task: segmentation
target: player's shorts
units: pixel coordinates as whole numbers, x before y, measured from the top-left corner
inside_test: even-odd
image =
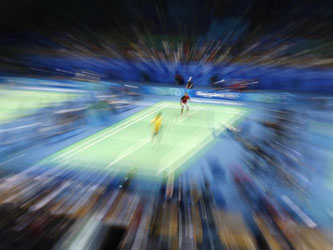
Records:
[[[183,107],[187,106],[186,107],[188,106],[187,103],[183,103],[182,101],[181,106]]]
[[[153,130],[154,135],[157,135],[158,134],[160,130],[160,126],[156,126],[155,128],[154,126],[154,132]]]

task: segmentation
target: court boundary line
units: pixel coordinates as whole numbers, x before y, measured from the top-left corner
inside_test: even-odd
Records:
[[[236,110],[241,108],[237,107],[237,108],[228,107],[224,107],[228,109],[224,111],[219,111],[215,110],[212,112],[221,113],[231,113],[240,114],[238,113],[244,114],[247,112],[242,110]],[[205,109],[203,108],[199,109],[196,107],[190,106],[190,110],[200,110],[209,111],[209,108]],[[177,105],[172,105],[170,104],[169,107],[171,108],[178,109],[181,107]],[[234,110],[229,110],[231,109],[236,109]]]
[[[189,118],[189,117],[193,117],[194,115],[200,111],[204,110],[202,109],[198,108],[200,109],[195,110],[192,114],[190,114],[185,117],[183,117],[176,122],[178,124],[179,124]]]
[[[91,142],[92,143],[105,135],[112,132],[113,131],[126,124],[132,122],[132,119],[128,119],[130,120],[124,122],[120,124],[115,127],[112,126],[103,133],[94,138],[91,139],[85,142],[81,145],[78,145],[70,150],[60,155],[55,157],[52,159],[49,160],[52,162],[53,162],[62,157],[69,154],[74,151],[75,151],[79,148],[88,144]],[[151,107],[154,109],[158,109],[158,108],[163,106],[166,107],[166,106],[174,108],[179,108],[178,106],[169,104],[167,101],[167,103],[163,102],[161,102],[156,105],[158,106],[153,107],[154,105]],[[242,111],[240,112],[236,110],[234,112],[232,111],[233,112],[217,111],[218,112],[225,113],[229,113],[242,114],[242,115],[247,112]],[[141,115],[148,113],[149,113],[153,110],[148,110],[142,114]],[[66,158],[59,160],[62,161],[71,157],[73,157],[71,156],[69,157],[64,157]],[[194,109],[199,111],[204,109],[201,108],[197,109]],[[73,155],[75,154],[77,153],[73,153]],[[185,117],[184,120],[186,119]]]
[[[210,134],[204,135],[205,136],[200,136],[200,139],[195,145],[190,147],[186,147],[186,152],[181,154],[180,156],[176,157],[169,163],[170,161],[163,167],[158,169],[156,176],[160,175],[163,171],[167,170],[180,159],[194,148],[198,146],[201,142],[202,141],[207,138]],[[166,155],[162,158],[169,158],[170,155],[174,155],[174,152],[171,151]],[[191,142],[197,140],[192,139]],[[168,175],[169,173],[171,171],[168,171]],[[202,137],[204,138],[201,139],[201,137]],[[163,162],[162,159],[161,162]]]
[[[140,111],[133,116],[138,115],[137,117],[129,118],[129,120],[122,122],[114,127],[112,126],[108,129],[99,135],[98,136],[99,139],[102,135],[107,135],[100,139],[96,141],[96,138],[92,138],[83,144],[84,145],[91,141],[94,142],[81,149],[75,152],[59,162],[59,165],[61,165],[70,158],[79,153],[104,140],[143,119],[147,116],[159,111],[160,110],[166,108],[179,108],[178,105],[171,105],[170,102],[163,101],[158,103],[154,104],[147,109],[149,110],[144,110]],[[226,107],[229,111],[229,112],[224,111],[218,111],[214,110],[213,112],[234,114],[231,118],[224,122],[225,123],[234,122],[241,118],[241,117],[248,112],[245,110],[236,110],[240,108],[235,108],[234,112],[230,112],[230,110],[231,107]],[[179,161],[183,163],[179,164],[175,169],[174,167],[167,173],[170,173],[170,171],[174,172],[195,155],[199,150],[194,150],[190,157],[184,157],[185,160],[181,159],[187,154],[183,154],[175,160],[175,161],[168,165],[167,169],[174,165]],[[146,140],[143,145],[142,142],[138,145],[140,147],[134,149],[127,153],[119,159],[119,156],[112,162],[107,166],[103,168],[98,168],[97,171],[101,171],[106,170],[129,155],[135,152],[144,145],[150,141]],[[201,142],[209,137],[210,134],[208,134],[198,142],[189,152],[194,148],[195,149]],[[78,145],[64,154],[72,153],[77,148],[82,147],[82,145]],[[205,114],[206,109],[199,108],[197,109],[192,108],[196,113],[202,110]],[[46,161],[54,161],[60,157],[58,156],[52,159]],[[155,175],[157,176],[166,169],[158,170],[159,173]],[[180,122],[190,117],[189,116],[188,116]],[[213,141],[210,138],[209,142]],[[203,147],[199,147],[201,150]],[[120,153],[121,156],[124,153]],[[153,177],[154,175],[148,175]],[[204,147],[208,144],[206,143]],[[45,161],[45,159],[41,161]],[[149,168],[146,169],[149,170]]]
[[[160,169],[157,170],[156,176],[160,175],[161,173],[177,163],[177,161],[180,161],[183,156],[187,154],[183,154],[180,156],[170,164],[168,164],[168,167],[163,167],[162,170]],[[180,168],[182,164],[183,164],[196,154],[196,152],[199,150],[195,150],[191,155],[191,156],[186,158],[184,162],[180,164],[175,168],[170,169],[168,170],[168,174],[169,174]],[[198,141],[195,145],[195,146],[190,147],[190,150],[186,150],[186,153],[191,152],[192,149],[194,149],[200,145],[200,143],[206,139],[210,136],[211,136],[211,133],[208,133],[207,135]],[[244,115],[242,114],[240,115],[236,114],[235,115],[223,123],[229,124],[230,120],[232,123],[236,121],[242,117]],[[204,147],[199,146],[199,149],[201,149]],[[209,142],[215,139],[213,137]],[[224,129],[220,132],[222,132],[226,129]],[[170,153],[171,156],[171,152],[167,155],[169,156]],[[204,145],[205,147],[208,143]]]
[[[146,137],[138,143],[134,145],[128,149],[120,153],[120,155],[113,161],[108,165],[104,168],[107,169],[114,165],[129,155],[135,152],[139,149],[145,145],[149,142],[149,137]]]

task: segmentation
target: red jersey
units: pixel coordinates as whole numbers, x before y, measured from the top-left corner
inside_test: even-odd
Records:
[[[188,96],[183,95],[185,96],[181,97],[181,102],[185,104],[186,104],[188,100],[190,100],[189,96],[187,95]]]

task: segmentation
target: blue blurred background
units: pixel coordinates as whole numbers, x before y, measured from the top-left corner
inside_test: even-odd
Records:
[[[1,3],[0,16],[0,249],[275,249],[333,249],[333,1],[315,0],[113,0],[63,0],[53,1],[31,0],[12,0]],[[87,138],[97,144],[101,132],[126,123],[144,112],[150,112],[162,102],[178,105],[185,92],[191,97],[189,113],[173,117],[163,114],[163,123],[168,128],[165,137],[185,120],[190,123],[183,130],[184,139],[180,137],[171,147],[185,145],[184,156],[194,142],[196,129],[209,130],[212,143],[200,147],[178,172],[162,178],[142,175],[146,166],[128,171],[103,172],[98,170],[98,159],[109,156],[107,150],[96,152],[96,161],[88,162],[89,168],[85,168],[89,152],[78,161],[67,161],[54,165],[48,158],[63,149],[70,151]],[[218,115],[206,107],[223,108],[226,113],[246,109],[238,121],[230,124],[217,122]],[[123,138],[111,138],[106,147],[133,149],[133,143]],[[150,131],[148,119],[143,130],[137,127],[128,133],[132,138]],[[152,154],[159,155],[160,149],[151,143]],[[163,169],[165,158],[178,158],[167,154],[159,160]],[[125,158],[127,151],[118,155],[114,161]],[[149,160],[152,156],[148,154],[139,157]]]

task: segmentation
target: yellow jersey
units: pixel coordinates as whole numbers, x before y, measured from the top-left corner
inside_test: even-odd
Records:
[[[153,122],[154,130],[155,133],[159,131],[161,127],[162,123],[162,119],[161,116],[157,116],[159,117],[155,117],[151,122],[152,124]]]

